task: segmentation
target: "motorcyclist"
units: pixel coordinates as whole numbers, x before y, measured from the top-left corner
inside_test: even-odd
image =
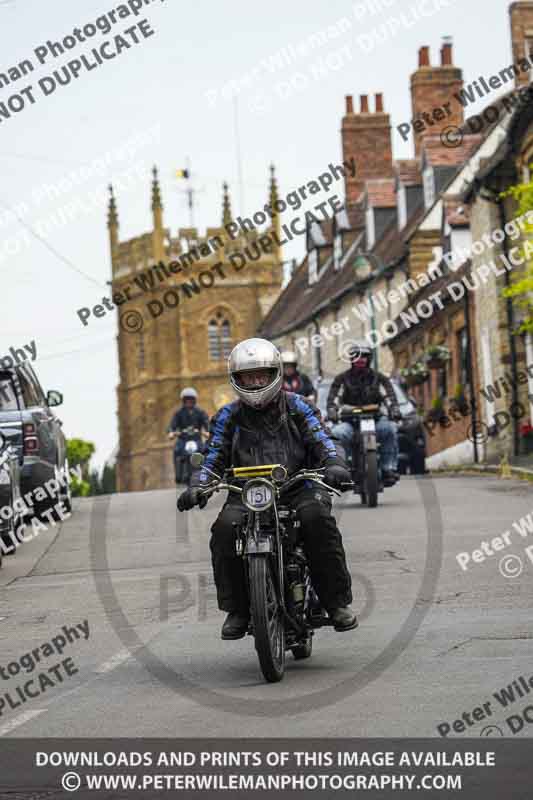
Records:
[[[200,453],[203,449],[202,436],[202,431],[208,431],[209,427],[209,420],[206,412],[197,406],[197,402],[198,396],[196,390],[192,387],[186,387],[181,391],[180,398],[182,402],[182,406],[174,414],[167,430],[169,438],[176,440],[174,451],[174,455],[175,475],[177,484],[181,482],[181,474],[180,463],[184,455],[186,439],[180,433],[190,427],[198,429],[198,434],[192,437],[197,443]]]
[[[382,404],[386,401],[389,416],[383,415],[376,421],[376,434],[380,449],[380,460],[384,483],[392,486],[399,478],[398,467],[398,434],[395,422],[401,419],[401,415],[392,383],[387,376],[371,369],[372,355],[372,348],[366,341],[355,342],[349,352],[351,368],[336,376],[331,385],[327,401],[327,413],[330,420],[338,423],[332,426],[332,435],[340,441],[346,453],[350,452],[353,444],[354,428],[349,422],[338,422],[338,406],[343,404],[356,406],[375,404]]]
[[[307,375],[298,371],[297,355],[292,351],[283,351],[281,355],[283,367],[283,389],[308,398],[314,398],[314,388],[312,383]]]
[[[280,353],[273,344],[264,339],[252,338],[239,343],[233,350],[228,361],[230,382],[239,399],[219,409],[211,421],[205,466],[220,476],[225,468],[277,463],[284,464],[290,476],[302,468],[325,468],[325,482],[335,487],[350,480],[350,475],[333,442],[318,419],[315,408],[297,394],[282,389],[282,365]],[[346,631],[357,627],[357,620],[349,605],[352,601],[351,582],[341,536],[331,512],[331,501],[327,492],[315,484],[294,486],[289,503],[298,513],[304,545],[309,560],[312,580],[322,605],[328,612],[337,631]],[[247,633],[249,619],[249,604],[243,561],[235,552],[235,526],[241,523],[246,510],[238,494],[229,492],[227,501],[212,527],[210,544],[219,608],[229,613],[222,627],[222,639],[239,639]],[[207,501],[200,493],[200,487],[212,479],[206,470],[199,469],[193,476],[190,488],[182,493],[177,503],[180,512],[198,505],[202,508]]]

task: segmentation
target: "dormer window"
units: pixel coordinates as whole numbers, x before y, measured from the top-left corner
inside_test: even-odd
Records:
[[[315,248],[309,252],[308,257],[308,276],[309,284],[313,284],[317,282],[318,278],[318,252],[316,248]]]
[[[340,268],[342,256],[343,249],[342,242],[342,233],[337,233],[334,238],[334,250],[333,254],[334,258],[334,269],[337,270]]]
[[[369,207],[366,212],[366,229],[367,249],[371,250],[375,243],[375,226],[374,211],[372,207]]]
[[[401,230],[406,226],[407,222],[407,201],[406,190],[405,186],[400,184],[397,194],[397,203],[398,225],[398,229]]]
[[[430,208],[435,202],[435,178],[433,168],[429,166],[427,166],[423,173],[424,201],[426,209]]]

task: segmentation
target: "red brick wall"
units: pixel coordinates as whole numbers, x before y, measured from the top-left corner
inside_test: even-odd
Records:
[[[403,338],[400,343],[390,345],[394,355],[396,368],[412,365],[431,344],[444,344],[451,350],[451,358],[446,368],[447,380],[447,395],[444,399],[444,408],[445,416],[443,424],[428,421],[425,427],[428,457],[466,441],[473,418],[470,412],[464,417],[459,412],[451,413],[451,401],[457,385],[461,382],[459,364],[458,333],[465,325],[464,304],[457,303],[432,317],[424,326],[417,325],[409,337]],[[414,397],[420,412],[424,417],[430,409],[433,399],[439,395],[437,370],[431,370],[427,383],[409,388],[409,394]],[[474,396],[479,399],[479,380],[475,355],[477,348],[475,327],[473,323],[474,309],[473,297],[470,295],[470,330]]]
[[[533,2],[528,1],[526,2],[516,2],[512,3],[509,10],[510,16],[511,34],[513,58],[513,62],[517,62],[522,58],[527,57],[525,46],[526,39],[529,39],[533,49]],[[515,86],[525,85],[529,83],[529,77],[526,72],[520,71],[519,75],[515,79]]]
[[[366,96],[361,96],[361,110],[358,114],[353,112],[352,98],[347,96],[346,113],[342,120],[341,132],[343,160],[348,161],[353,157],[356,164],[356,173],[354,179],[347,173],[345,180],[345,191],[348,205],[353,204],[364,190],[365,181],[369,179],[394,177],[392,162],[392,147],[390,118],[388,114],[381,110],[370,112],[368,108],[368,100]],[[380,95],[376,95],[376,109],[382,108],[382,100]]]
[[[421,47],[419,53],[419,68],[411,75],[411,96],[413,120],[418,118],[421,113],[426,112],[432,116],[433,124],[426,123],[425,130],[414,133],[415,139],[415,150],[416,156],[420,155],[422,142],[425,136],[437,134],[449,126],[462,126],[464,119],[464,110],[460,102],[454,97],[454,93],[459,92],[463,86],[462,70],[452,65],[452,52],[451,45],[444,44],[441,50],[441,66],[430,66],[429,47]],[[445,117],[441,120],[436,120],[433,116],[434,110],[443,107],[445,103],[449,103],[451,114],[445,111]]]

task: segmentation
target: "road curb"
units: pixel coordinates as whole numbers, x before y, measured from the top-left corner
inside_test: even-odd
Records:
[[[446,467],[435,469],[430,471],[431,475],[461,474],[465,475],[472,474],[482,474],[489,473],[499,475],[502,469],[501,465],[491,465],[472,464],[468,465],[462,465],[455,467]],[[533,481],[533,470],[515,466],[509,464],[508,469],[512,477],[516,477],[524,480]]]

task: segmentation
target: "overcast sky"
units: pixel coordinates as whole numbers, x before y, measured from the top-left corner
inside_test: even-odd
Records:
[[[466,82],[496,72],[512,61],[507,0],[448,0],[448,7],[436,10],[440,0],[385,0],[310,2],[234,2],[155,0],[136,17],[119,20],[108,35],[100,33],[57,58],[47,55],[42,66],[33,51],[63,38],[122,4],[108,0],[0,0],[1,74],[28,57],[35,66],[32,73],[0,89],[0,104],[31,84],[35,101],[7,120],[0,117],[0,268],[2,272],[2,318],[0,356],[35,339],[37,350],[36,370],[44,387],[62,390],[66,402],[58,411],[67,435],[89,439],[97,445],[96,463],[102,464],[117,444],[116,391],[118,380],[115,312],[82,327],[75,310],[98,303],[107,289],[110,267],[106,220],[106,184],[112,179],[123,187],[116,190],[122,240],[150,229],[150,166],[155,162],[160,170],[165,224],[173,230],[190,225],[183,187],[173,174],[190,158],[196,193],[195,222],[200,228],[220,224],[221,183],[229,181],[234,213],[253,213],[267,200],[269,163],[275,162],[281,193],[301,185],[341,158],[339,129],[346,94],[382,92],[394,126],[410,119],[409,76],[416,67],[418,47],[430,45],[432,63],[436,63],[443,35],[453,36],[455,64],[463,68]],[[139,42],[91,71],[82,69],[78,78],[45,97],[37,81],[144,18],[156,34],[145,39],[137,27]],[[328,40],[304,55],[297,46],[320,31]],[[3,209],[17,207],[19,218],[48,241],[47,247],[17,220],[6,218]],[[403,143],[394,132],[394,157],[411,157],[412,143]],[[107,153],[109,158],[91,178],[79,171]],[[128,160],[121,148],[138,134],[137,151]],[[300,255],[303,245],[299,241],[284,253],[287,258]],[[242,162],[242,185],[239,180],[236,122]]]

